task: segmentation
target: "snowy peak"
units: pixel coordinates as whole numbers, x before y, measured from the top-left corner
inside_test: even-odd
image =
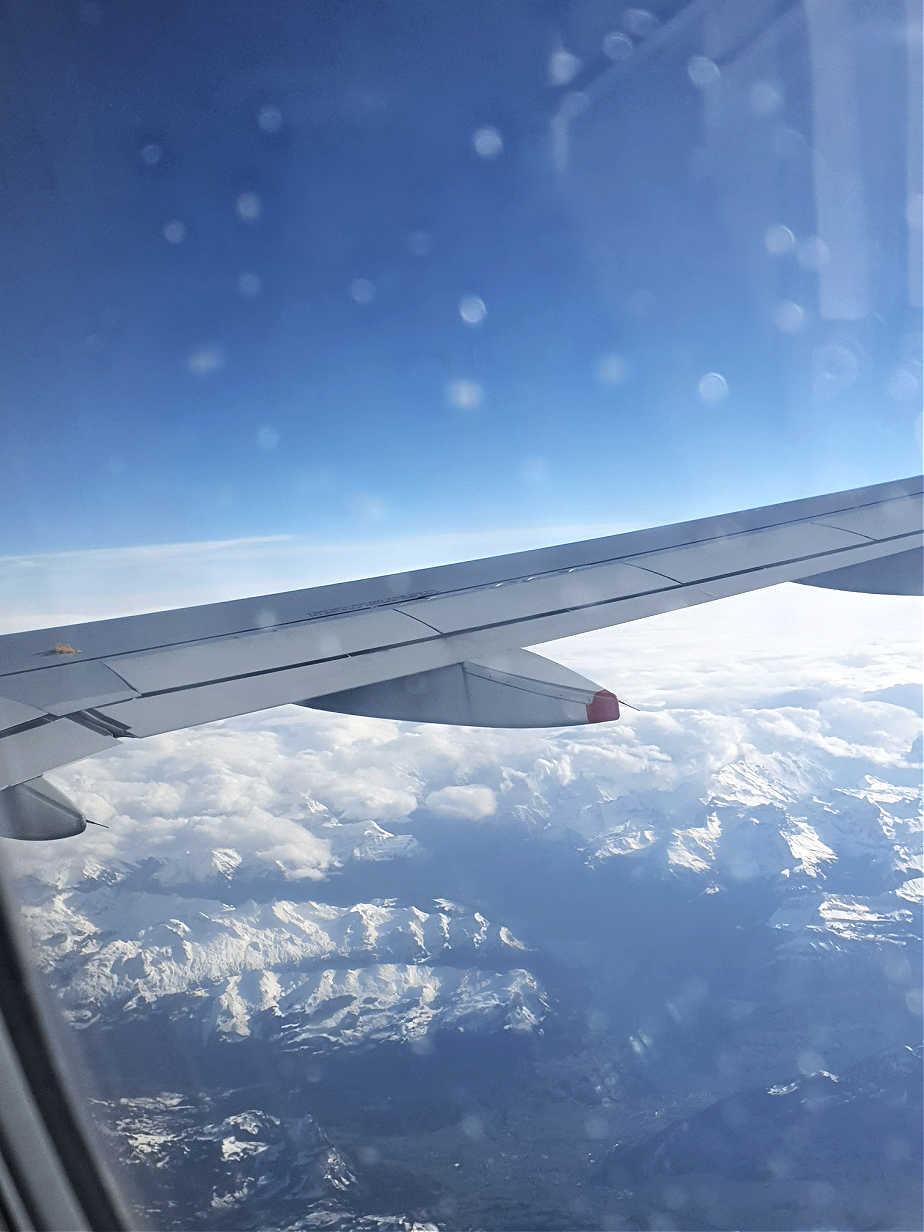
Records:
[[[255,1035],[279,1037],[287,1048],[343,1047],[374,1041],[417,1038],[431,1030],[470,1025],[528,1031],[540,1023],[547,1009],[541,986],[521,967],[525,946],[507,927],[492,923],[478,912],[423,910],[417,907],[365,902],[348,907],[283,899],[232,907],[216,901],[120,889],[116,894],[108,889],[56,895],[50,904],[27,911],[35,936],[50,941],[43,957],[58,973],[69,971],[60,996],[75,1025],[153,1011],[162,1003],[190,1018],[227,1040]]]

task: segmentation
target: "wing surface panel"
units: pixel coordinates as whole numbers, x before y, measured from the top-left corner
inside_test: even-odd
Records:
[[[839,529],[856,533],[875,540],[884,540],[900,535],[912,533],[921,529],[921,499],[911,497],[883,502],[855,509],[848,509],[816,519],[819,525],[833,526]]]
[[[663,549],[655,553],[631,558],[631,564],[647,568],[678,582],[691,583],[744,570],[751,571],[814,555],[820,555],[869,543],[869,539],[851,532],[829,528],[810,521],[738,534],[710,541],[684,545],[675,549]]]
[[[37,721],[37,725],[3,734],[0,738],[0,788],[21,783],[39,776],[46,771],[95,754],[115,746],[117,742],[114,736],[93,730],[69,719],[61,718],[45,722]]]
[[[414,618],[389,608],[379,608],[372,611],[358,611],[346,616],[322,618],[300,624],[225,637],[119,657],[110,661],[139,693],[160,692],[201,682],[275,671],[300,664],[317,663],[388,646],[409,644],[432,636],[433,631]]]
[[[108,702],[117,702],[134,696],[135,691],[125,680],[99,660],[80,661],[39,671],[22,672],[4,677],[0,686],[7,697],[49,714],[64,715]]]

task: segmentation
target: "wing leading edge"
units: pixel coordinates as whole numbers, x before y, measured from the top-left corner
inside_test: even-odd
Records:
[[[922,594],[922,477],[918,477],[840,493],[573,544],[325,587],[0,637],[0,790],[37,779],[43,772],[112,747],[121,738],[145,736],[292,702],[349,712],[441,722],[520,726],[554,726],[618,716],[618,705],[600,699],[597,686],[538,656],[510,658],[524,647],[788,581],[875,593]]]

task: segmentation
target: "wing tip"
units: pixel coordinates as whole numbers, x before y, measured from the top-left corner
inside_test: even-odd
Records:
[[[620,718],[620,712],[618,699],[615,694],[607,690],[599,690],[594,695],[590,703],[586,705],[587,723],[598,723],[616,720]]]

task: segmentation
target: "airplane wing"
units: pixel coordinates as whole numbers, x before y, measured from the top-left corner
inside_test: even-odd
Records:
[[[746,511],[560,546],[335,585],[0,637],[0,833],[22,837],[52,837],[79,832],[86,822],[70,802],[40,777],[44,772],[112,747],[121,739],[141,737],[289,703],[366,715],[491,726],[556,726],[618,718],[618,700],[591,681],[522,648],[788,581],[882,594],[922,594],[922,477],[918,477]]]

